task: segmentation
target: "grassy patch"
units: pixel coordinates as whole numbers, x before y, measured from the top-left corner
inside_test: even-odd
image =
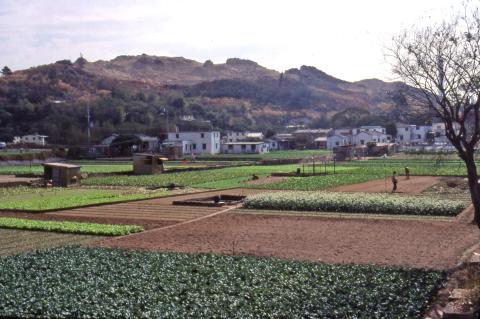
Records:
[[[0,209],[11,210],[17,210],[38,211],[59,209],[105,203],[112,203],[120,201],[142,199],[164,196],[170,194],[163,190],[155,191],[126,190],[104,189],[96,189],[76,188],[72,189],[60,188],[38,188],[16,187],[14,188],[6,188],[0,189]]]
[[[91,223],[72,222],[60,221],[42,221],[26,219],[12,218],[2,217],[4,218],[0,218],[0,228],[30,230],[46,231],[66,233],[112,236],[126,235],[132,233],[140,232],[144,230],[143,227],[134,225],[115,225]]]
[[[432,295],[444,280],[444,273],[415,269],[405,269],[357,265],[331,265],[264,258],[219,256],[207,254],[195,255],[176,253],[158,253],[108,249],[60,248],[46,251],[9,257],[0,259],[0,316],[25,317],[92,318],[106,317],[117,318],[337,318],[417,318],[428,303]]]
[[[411,196],[402,196],[386,194],[346,193],[322,192],[278,192],[276,193],[265,193],[247,197],[244,203],[244,207],[256,209],[306,211],[361,213],[404,215],[450,216],[454,216],[461,212],[465,206],[465,201],[442,200],[425,197]]]

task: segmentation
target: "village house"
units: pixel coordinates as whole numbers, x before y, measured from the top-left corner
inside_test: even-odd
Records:
[[[251,132],[247,131],[243,132],[239,132],[229,131],[227,134],[225,142],[229,142],[248,141],[262,141],[264,138],[264,134],[261,132]]]
[[[169,132],[167,140],[163,141],[163,146],[165,149],[170,148],[178,149],[175,151],[171,150],[166,152],[174,152],[177,156],[181,155],[182,156],[192,154],[207,154],[211,155],[220,153],[220,132],[216,131],[210,131],[208,132]]]
[[[270,151],[268,143],[263,141],[254,142],[248,141],[241,141],[237,142],[227,142],[222,144],[222,153],[229,154],[237,154],[246,153],[261,154],[266,153]]]
[[[36,134],[25,135],[21,137],[18,136],[14,137],[13,143],[16,144],[33,144],[43,146],[47,145],[46,140],[48,136],[35,133]]]
[[[295,143],[297,149],[318,149],[318,141],[315,140],[321,136],[326,138],[329,133],[332,129],[298,129],[292,133],[293,137],[294,137]]]
[[[294,136],[290,133],[279,133],[272,137],[272,140],[276,141],[277,146],[275,150],[290,150],[295,148],[295,143]]]
[[[432,126],[424,125],[396,124],[397,131],[396,140],[397,143],[405,145],[415,145],[434,142],[432,140],[434,134]]]

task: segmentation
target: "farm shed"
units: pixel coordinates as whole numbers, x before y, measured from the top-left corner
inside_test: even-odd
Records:
[[[66,187],[77,184],[80,179],[80,166],[71,164],[63,163],[43,163],[44,171],[44,179],[47,181],[51,181],[52,185],[58,187]]]
[[[141,175],[146,175],[162,173],[164,169],[164,161],[169,160],[166,158],[158,155],[152,154],[137,153],[133,155],[133,170],[134,174]]]

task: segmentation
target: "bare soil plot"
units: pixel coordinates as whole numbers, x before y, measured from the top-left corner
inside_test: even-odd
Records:
[[[61,220],[78,221],[113,224],[129,224],[140,225],[147,229],[162,227],[209,215],[224,209],[224,207],[211,207],[177,206],[171,204],[175,200],[181,200],[222,194],[235,195],[247,195],[265,191],[266,190],[243,189],[233,189],[229,190],[193,193],[177,196],[114,204],[74,209],[65,210],[47,213],[22,213],[0,212],[0,217],[9,217],[28,218],[46,220]]]
[[[58,246],[71,245],[88,245],[103,238],[102,236],[80,235],[55,233],[38,231],[11,230],[7,229],[0,229],[0,257],[3,256],[30,251]]]
[[[259,180],[254,180],[246,181],[245,184],[256,185],[268,184],[278,182],[280,182],[286,179],[286,177],[276,176],[268,176],[266,177],[257,179]]]
[[[478,229],[469,223],[458,220],[450,221],[386,220],[364,219],[347,219],[327,217],[246,215],[233,213],[226,213],[195,222],[112,239],[102,240],[101,246],[196,253],[201,252],[211,252],[215,253],[266,256],[272,256],[289,259],[317,261],[328,263],[341,263],[374,264],[447,269],[456,265],[466,250],[479,242]]]
[[[15,186],[23,186],[28,185],[32,182],[40,180],[37,178],[33,178],[17,177],[13,175],[0,175],[0,187]]]
[[[417,194],[430,187],[438,183],[442,180],[442,177],[436,176],[412,176],[407,180],[404,176],[398,177],[397,191],[398,193],[413,194]],[[391,176],[387,176],[387,183],[385,183],[385,179],[374,180],[362,183],[341,186],[328,189],[328,191],[343,192],[369,192],[380,193],[385,191],[390,192],[393,186],[391,182]]]

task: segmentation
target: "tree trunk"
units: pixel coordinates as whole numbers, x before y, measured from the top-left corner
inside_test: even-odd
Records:
[[[480,190],[478,182],[478,176],[475,162],[473,158],[465,160],[468,176],[468,180],[471,196],[472,202],[474,206],[474,216],[473,223],[476,224],[480,229]]]

